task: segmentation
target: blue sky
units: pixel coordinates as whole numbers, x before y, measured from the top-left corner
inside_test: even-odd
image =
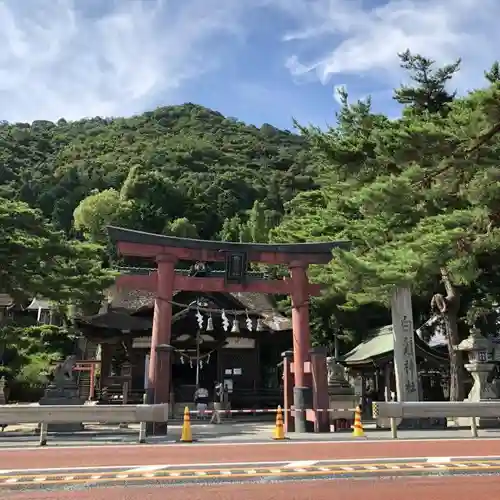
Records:
[[[443,63],[463,57],[463,69],[453,85],[461,92],[483,85],[482,73],[498,57],[500,1],[496,0],[394,0],[390,1],[354,0],[0,0],[0,119],[15,121],[74,119],[90,116],[120,116],[133,114],[162,105],[196,102],[242,120],[259,125],[266,122],[284,128],[291,128],[291,116],[302,122],[320,125],[333,122],[336,108],[335,89],[345,84],[352,100],[371,95],[376,109],[395,115],[397,111],[391,99],[391,89],[401,83],[403,77],[398,67],[397,52],[410,48]]]

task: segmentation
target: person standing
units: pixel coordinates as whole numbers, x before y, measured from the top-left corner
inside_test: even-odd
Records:
[[[214,389],[214,393],[213,404],[214,408],[210,422],[214,424],[221,424],[221,416],[220,414],[223,408],[222,406],[223,388],[223,384],[219,382],[215,382]]]
[[[209,400],[209,394],[208,390],[202,387],[198,387],[194,394],[194,402],[196,406],[198,417],[202,420],[205,418]]]

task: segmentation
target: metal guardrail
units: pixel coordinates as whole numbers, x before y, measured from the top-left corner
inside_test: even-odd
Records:
[[[372,402],[372,412],[374,418],[388,418],[390,421],[392,437],[397,439],[397,419],[419,419],[423,418],[427,419],[438,418],[469,418],[471,431],[473,437],[478,437],[477,422],[477,418],[500,419],[500,401],[496,400],[491,401],[471,402],[466,401],[460,402]]]
[[[29,405],[0,405],[0,423],[9,425],[22,423],[27,424],[40,424],[40,446],[47,445],[48,424],[89,423],[115,423],[120,424],[139,423],[139,443],[146,443],[146,422],[163,423],[168,421],[169,405],[165,404],[149,405],[143,404],[141,405],[43,405],[39,406]]]

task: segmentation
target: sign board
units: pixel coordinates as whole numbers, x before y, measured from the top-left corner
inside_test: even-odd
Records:
[[[226,340],[226,344],[224,345],[224,349],[251,349],[255,348],[255,339],[246,338],[242,337],[228,337]]]
[[[419,401],[418,378],[416,360],[414,330],[412,315],[412,306],[410,289],[406,287],[401,287],[396,289],[392,297],[391,306],[394,346],[394,360],[397,395],[398,401]]]
[[[223,383],[226,388],[228,393],[232,393],[233,391],[233,380],[231,379],[224,379]]]
[[[235,283],[240,284],[245,282],[247,271],[247,256],[245,252],[232,252],[226,254],[225,259],[225,280],[226,284],[230,284]]]
[[[135,349],[150,349],[151,347],[151,338],[150,336],[148,337],[137,337],[133,339],[132,348]]]

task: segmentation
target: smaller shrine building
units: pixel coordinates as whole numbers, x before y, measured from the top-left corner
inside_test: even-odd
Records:
[[[396,387],[394,365],[394,337],[392,325],[388,325],[370,332],[366,339],[340,358],[340,362],[346,369],[350,378],[353,382],[358,396],[364,399],[379,401],[389,401],[396,392]],[[443,400],[447,398],[449,357],[447,353],[441,348],[432,347],[415,333],[414,339],[417,365],[419,376],[419,388],[420,397],[424,400]]]

